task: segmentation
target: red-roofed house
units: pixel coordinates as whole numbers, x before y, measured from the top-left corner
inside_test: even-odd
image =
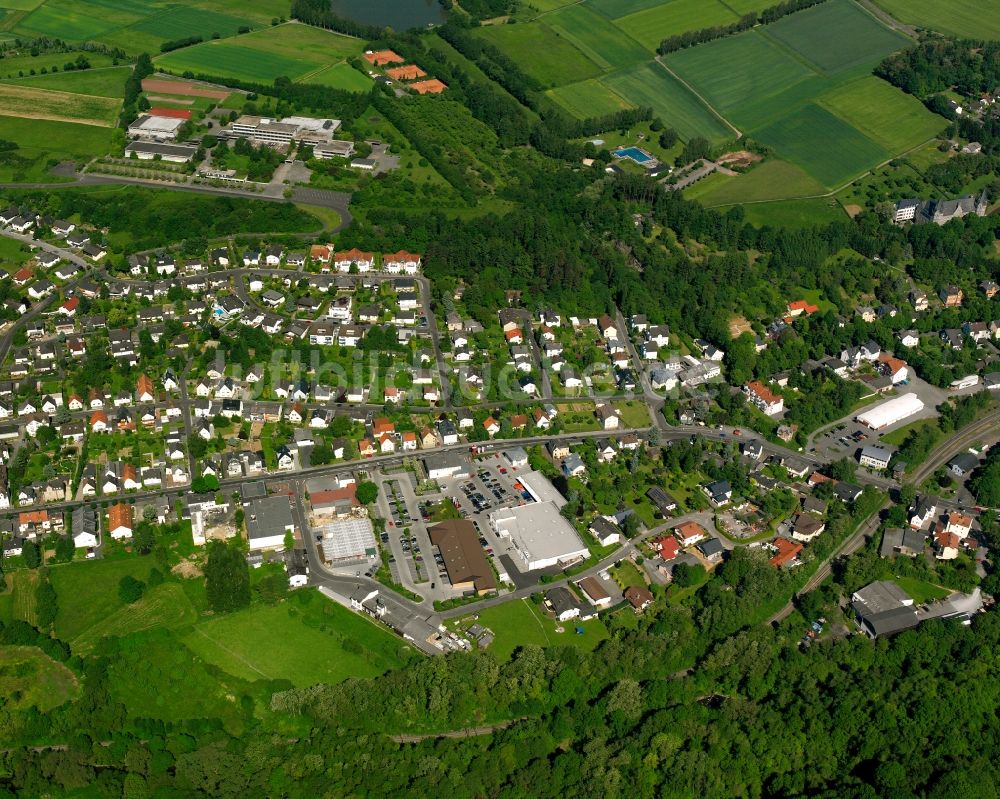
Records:
[[[783,398],[773,392],[759,381],[752,381],[745,386],[744,390],[751,402],[768,416],[773,416],[782,413],[784,409]]]
[[[664,536],[654,541],[652,545],[659,555],[664,561],[670,561],[677,557],[680,550],[680,546],[676,538]]]
[[[327,245],[311,245],[309,256],[314,262],[323,263],[329,263],[332,255],[331,247]]]
[[[403,250],[393,253],[383,255],[383,267],[386,272],[398,274],[400,273],[411,274],[415,274],[420,270],[422,257],[423,256]]]
[[[60,314],[70,317],[75,315],[79,302],[79,298],[75,297],[71,297],[62,304],[58,310]]]
[[[818,306],[810,304],[804,300],[796,300],[787,304],[788,316],[794,318],[803,314],[807,315],[811,315],[819,310]]]
[[[777,568],[794,565],[797,558],[803,549],[803,544],[779,537],[774,540],[774,545],[778,552],[769,561],[771,565]]]
[[[972,523],[972,517],[958,512],[951,512],[948,516],[946,530],[947,532],[956,534],[962,538],[967,537],[971,531]]]
[[[372,428],[373,434],[377,437],[395,432],[395,427],[393,422],[389,418],[382,416],[384,417],[376,417],[372,423]]]
[[[367,272],[374,268],[374,254],[370,252],[366,252],[356,248],[350,250],[338,252],[334,255],[333,260],[334,265],[337,270],[343,272],[349,272],[352,266],[356,266],[358,272]]]
[[[697,543],[707,537],[707,531],[700,525],[693,521],[689,521],[677,526],[674,530],[674,535],[681,546],[689,546]]]
[[[879,366],[879,370],[885,375],[889,376],[894,385],[905,381],[909,378],[907,363],[886,353],[880,353],[878,358]]]
[[[959,548],[961,544],[961,538],[954,533],[945,531],[938,531],[934,537],[934,545],[936,552],[936,558],[940,560],[949,560],[954,559],[958,556]]]

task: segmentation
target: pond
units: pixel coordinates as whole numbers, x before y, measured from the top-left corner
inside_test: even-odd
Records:
[[[370,25],[389,26],[398,31],[416,27],[424,27],[429,24],[444,24],[445,14],[439,0],[331,0],[331,10],[340,16]]]

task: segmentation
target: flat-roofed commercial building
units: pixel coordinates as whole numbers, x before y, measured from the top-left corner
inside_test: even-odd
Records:
[[[454,519],[440,522],[429,529],[430,542],[438,547],[444,560],[446,572],[453,588],[466,592],[474,592],[481,595],[496,590],[496,579],[478,539],[478,535],[472,522],[465,519]]]
[[[882,403],[869,410],[857,415],[856,420],[874,430],[879,430],[892,425],[922,411],[925,407],[923,402],[915,393],[908,393]]]
[[[271,118],[248,115],[242,115],[233,122],[229,130],[233,136],[271,145],[287,145],[294,141],[300,142],[314,146],[331,144],[333,135],[340,126],[340,120],[326,119],[316,119],[304,117],[286,117],[279,121]]]
[[[164,161],[179,163],[189,162],[194,156],[198,148],[192,145],[166,143],[137,140],[128,144],[125,148],[125,156],[130,156],[134,153],[139,160],[152,160],[158,156]]]
[[[142,114],[128,127],[128,135],[133,138],[151,139],[155,141],[167,141],[175,139],[179,130],[186,121],[173,117],[165,117]]]
[[[562,516],[553,501],[545,501],[509,508],[498,509],[490,514],[489,520],[492,527],[500,537],[510,539],[515,554],[527,571],[542,569],[561,564],[569,564],[586,557],[589,551],[574,528]]]

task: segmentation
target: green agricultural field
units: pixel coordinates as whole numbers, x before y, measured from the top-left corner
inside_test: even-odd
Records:
[[[651,51],[655,51],[661,41],[671,35],[731,23],[738,20],[738,16],[719,0],[674,0],[616,19],[615,25],[641,43]]]
[[[23,11],[29,11],[34,9],[44,1],[42,0],[3,0],[2,4],[2,8],[5,9]]]
[[[252,32],[239,37],[236,41],[241,45],[261,52],[281,56],[292,56],[296,58],[315,62],[320,66],[336,63],[351,55],[360,55],[363,50],[363,42],[355,38],[294,22],[290,22],[282,25]]]
[[[106,154],[110,148],[112,132],[111,128],[45,120],[0,116],[0,139],[17,142],[20,149],[0,158],[0,181],[16,181],[41,182],[54,180],[48,173],[49,161],[72,160],[85,161],[97,154]]]
[[[767,35],[787,46],[826,74],[836,74],[862,65],[873,66],[889,54],[913,43],[908,38],[886,27],[869,13],[850,0],[829,0],[825,3],[788,15],[763,29]]]
[[[869,76],[839,87],[821,96],[818,100],[819,104],[851,124],[874,141],[894,152],[900,152],[917,146],[934,137],[942,131],[947,123],[939,116],[931,112],[916,98],[900,91],[886,82],[874,76]]]
[[[533,9],[536,13],[547,13],[577,2],[579,0],[526,0],[523,4],[529,11]],[[529,13],[529,17],[534,15]]]
[[[29,54],[9,55],[0,60],[0,77],[19,77],[19,72],[28,77],[32,69],[39,75],[42,69],[48,71],[57,70],[57,74],[73,74],[73,71],[65,71],[63,66],[75,60],[78,54],[74,53],[42,53],[34,57]],[[94,69],[112,65],[112,59],[100,53],[87,53],[86,57]]]
[[[571,43],[589,59],[604,71],[635,65],[649,56],[637,41],[608,22],[605,18],[583,5],[577,5],[544,17],[544,24]]]
[[[669,126],[674,128],[685,140],[694,136],[702,136],[717,142],[732,138],[734,134],[724,123],[665,69],[655,62],[647,62],[631,70],[615,73],[604,78],[601,82],[613,91],[636,106],[649,106]]]
[[[585,0],[583,4],[610,19],[617,19],[655,6],[664,5],[664,0]]]
[[[351,677],[373,677],[399,666],[407,645],[375,622],[357,615],[310,590],[302,595],[294,594],[284,603],[272,606],[260,605],[198,624],[184,639],[184,644],[203,659],[242,679],[253,681],[263,679],[286,679],[300,688],[320,682],[336,683]]]
[[[886,159],[892,154],[844,121],[817,105],[811,104],[776,121],[769,126],[754,133],[754,138],[772,147],[784,157],[796,164],[830,190]]]
[[[599,76],[601,69],[580,52],[570,41],[560,36],[541,21],[524,24],[481,27],[476,31],[476,35],[493,44],[518,63],[521,69],[548,88]]]
[[[265,54],[256,49],[222,40],[202,44],[169,53],[156,59],[157,67],[179,74],[189,71],[194,73],[255,82],[271,82],[280,75],[296,80],[316,70],[319,66],[315,62],[273,54]]]
[[[63,72],[19,78],[13,78],[6,81],[13,85],[60,91],[75,94],[99,96],[119,100],[123,95],[125,82],[131,70],[126,66],[120,66],[81,71]]]
[[[119,598],[117,592],[119,580],[127,574],[145,582],[154,564],[151,557],[79,562],[51,568],[50,579],[59,599],[59,611],[55,624],[56,634],[63,640],[72,641],[126,606]]]
[[[772,158],[759,164],[745,174],[718,183],[709,191],[696,192],[696,197],[707,206],[723,206],[741,203],[771,200],[793,197],[806,197],[825,193],[825,187],[797,166],[786,161]],[[692,190],[696,189],[700,184],[695,184]]]
[[[901,21],[911,25],[928,28],[943,33],[971,39],[1000,39],[1000,0],[947,0],[947,2],[934,2],[934,0],[876,0],[877,4]]]
[[[23,18],[13,31],[18,34],[39,35],[75,41],[97,40],[110,31],[130,25],[146,16],[149,11],[137,2],[106,3],[102,4],[85,0],[48,0]]]
[[[113,98],[48,90],[10,83],[0,84],[0,115],[68,122],[104,127],[110,127],[116,120],[121,101]]]
[[[318,72],[307,77],[304,83],[317,84],[350,91],[361,92],[366,92],[370,90],[373,82],[369,77],[345,62],[324,68]]]
[[[755,31],[744,33],[673,53],[665,57],[665,62],[715,108],[727,116],[731,114],[739,126],[739,109],[761,103],[768,103],[773,116],[781,113],[786,104],[778,95],[815,74],[809,67],[793,58],[775,43]]]
[[[131,52],[146,51],[155,55],[163,42],[184,39],[195,36],[208,40],[215,35],[226,37],[235,35],[241,27],[249,27],[253,24],[249,19],[192,7],[173,6],[150,15],[131,25],[108,32],[101,37],[103,41]]]
[[[31,646],[0,646],[0,694],[16,708],[21,709],[35,706],[42,712],[47,712],[72,698],[77,693],[78,683],[76,675],[64,665],[52,659],[38,648]]]
[[[588,80],[549,90],[545,93],[573,116],[580,119],[612,113],[620,110],[635,107],[632,103],[622,97],[596,79]]]

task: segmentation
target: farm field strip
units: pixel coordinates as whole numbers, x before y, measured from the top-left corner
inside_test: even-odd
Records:
[[[738,20],[738,16],[718,0],[674,0],[670,2],[645,9],[615,20],[614,25],[628,34],[652,51],[656,50],[661,41],[669,36],[687,31],[729,24]]]
[[[583,5],[576,5],[545,17],[545,24],[572,44],[588,58],[605,71],[630,66],[648,57],[641,44],[619,28],[610,24],[598,14]]]
[[[929,28],[944,33],[972,39],[1000,39],[1000,0],[949,0],[943,3],[932,0],[875,0],[876,4],[900,21],[911,25]]]
[[[493,44],[517,62],[524,71],[549,88],[600,76],[604,70],[588,58],[572,43],[544,24],[542,20],[525,24],[481,27],[474,34]]]
[[[545,93],[565,110],[578,119],[584,119],[592,116],[611,113],[624,109],[635,107],[634,103],[625,98],[597,78],[549,90]]]
[[[121,102],[111,98],[92,95],[85,95],[2,83],[0,87],[0,115],[27,118],[70,122],[101,127],[111,127],[114,123]]]

